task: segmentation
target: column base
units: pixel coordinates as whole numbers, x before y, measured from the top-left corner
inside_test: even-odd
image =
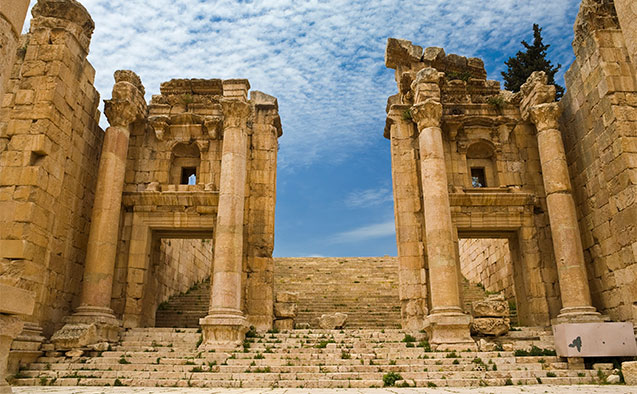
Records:
[[[559,315],[555,318],[551,320],[551,324],[554,325],[565,323],[589,323],[606,321],[609,319],[602,315],[592,306],[585,306],[581,307],[570,307],[562,308]]]
[[[65,325],[52,336],[51,341],[55,346],[56,350],[68,350],[102,342],[118,342],[121,328],[121,322],[114,316],[113,312],[110,308],[87,306],[81,306],[77,308],[75,313],[65,319]]]
[[[199,349],[204,350],[216,350],[220,351],[233,350],[240,346],[245,339],[245,335],[248,330],[248,324],[246,318],[239,312],[226,313],[220,314],[211,314],[199,320],[203,335],[202,342]]]
[[[427,316],[426,323],[427,325],[426,330],[429,335],[429,342],[434,350],[441,351],[462,351],[467,350],[476,351],[477,347],[476,342],[470,337],[470,330],[471,316],[457,312],[448,312],[446,313],[434,313]]]

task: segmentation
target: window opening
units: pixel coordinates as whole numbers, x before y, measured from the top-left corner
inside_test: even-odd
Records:
[[[179,182],[183,185],[195,185],[196,183],[196,167],[183,167],[182,169],[181,178],[181,182]]]
[[[486,182],[485,169],[483,168],[471,168],[472,186],[476,188],[480,188],[485,187],[487,186]]]

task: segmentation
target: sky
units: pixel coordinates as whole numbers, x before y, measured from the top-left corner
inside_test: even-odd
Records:
[[[555,80],[563,85],[563,73],[574,58],[571,44],[579,0],[352,0],[267,0],[80,0],[96,22],[89,59],[97,71],[95,84],[103,99],[110,98],[115,69],[131,69],[141,76],[149,99],[159,92],[160,83],[175,78],[248,78],[252,87],[278,98],[284,134],[280,139],[277,185],[275,256],[373,256],[396,255],[389,144],[383,137],[386,99],[397,92],[393,71],[384,67],[384,50],[388,37],[407,39],[418,45],[443,47],[447,53],[483,58],[489,79],[500,80],[505,60],[521,49],[520,40],[532,41],[532,25],[537,22],[543,29],[544,42],[550,45],[549,60],[564,65]]]

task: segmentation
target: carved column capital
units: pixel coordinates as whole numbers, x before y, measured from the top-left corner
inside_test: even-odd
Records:
[[[419,131],[430,127],[440,127],[442,115],[442,104],[434,99],[428,99],[423,102],[412,106],[411,113],[413,120],[417,123]]]
[[[251,106],[247,103],[242,101],[236,100],[224,100],[220,103],[222,104],[223,112],[224,116],[223,121],[224,128],[231,128],[244,127],[249,119],[252,110]]]
[[[127,127],[140,117],[136,106],[131,102],[124,100],[105,100],[104,112],[111,126],[128,128]]]
[[[562,110],[561,106],[556,102],[550,103],[542,104],[531,107],[530,112],[531,121],[536,125],[537,130],[541,131],[549,129],[559,129],[559,120]]]

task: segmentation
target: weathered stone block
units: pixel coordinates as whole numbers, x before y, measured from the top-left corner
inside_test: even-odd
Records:
[[[623,376],[625,381],[627,385],[637,385],[637,361],[627,361],[622,363],[621,367]]]
[[[490,296],[483,300],[472,302],[472,313],[474,317],[509,317],[509,309],[508,302],[504,300],[504,296],[500,294]]]
[[[510,327],[509,319],[505,318],[475,318],[472,323],[470,327],[472,335],[500,336],[505,334],[509,331]]]
[[[323,314],[319,319],[319,326],[324,329],[339,329],[344,327],[348,317],[348,315],[340,312],[329,314]]]
[[[277,302],[274,306],[274,313],[277,318],[292,318],[296,317],[297,313],[297,303],[285,303]]]
[[[294,303],[298,301],[299,292],[281,291],[276,293],[276,301],[279,303]]]
[[[294,319],[279,319],[274,321],[274,328],[280,331],[289,331],[294,329]]]
[[[97,332],[97,328],[95,324],[83,324],[80,323],[76,324],[67,324],[61,329],[54,334],[51,340],[55,345],[57,349],[71,349],[86,346],[93,343],[96,343],[99,339]]]

